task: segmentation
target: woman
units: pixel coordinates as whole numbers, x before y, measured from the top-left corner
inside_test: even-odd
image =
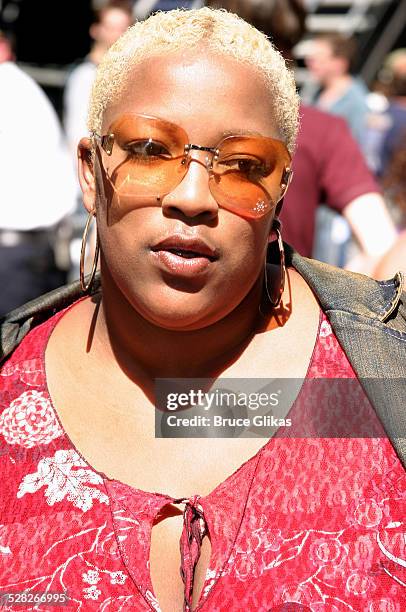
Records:
[[[203,378],[203,391],[210,389],[206,379],[283,379],[348,378],[356,383],[360,412],[369,409],[357,376],[384,377],[404,377],[405,312],[399,277],[387,286],[302,259],[286,247],[287,271],[277,217],[290,179],[298,106],[293,77],[267,39],[246,23],[224,11],[201,10],[158,14],[134,26],[114,45],[99,68],[89,114],[91,137],[80,140],[79,171],[85,206],[98,228],[102,292],[97,281],[82,276],[81,283],[93,298],[73,287],[10,315],[3,327],[3,351],[9,355],[1,372],[5,390],[0,423],[4,440],[1,460],[5,486],[1,550],[8,562],[1,571],[1,590],[68,591],[68,610],[282,609],[289,602],[300,604],[298,609],[354,609],[401,610],[401,522],[401,442],[382,437],[346,438],[285,438],[279,432],[267,442],[262,436],[193,439],[154,437],[155,380]],[[403,409],[404,390],[397,378],[389,385],[396,400],[376,402],[375,411]],[[300,417],[307,404],[302,389],[288,414]],[[269,241],[279,245],[277,264],[265,266]],[[325,310],[349,356],[344,353],[323,310]],[[317,414],[323,417],[324,388]]]

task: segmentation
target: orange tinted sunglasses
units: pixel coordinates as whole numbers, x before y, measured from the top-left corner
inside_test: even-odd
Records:
[[[162,119],[139,114],[125,114],[112,124],[105,135],[92,134],[109,158],[102,163],[108,179],[119,198],[131,199],[131,206],[156,204],[160,205],[163,197],[175,189],[187,174],[193,150],[206,152],[205,165],[209,175],[209,190],[219,206],[244,217],[259,218],[270,212],[285,194],[292,176],[290,155],[283,141],[263,136],[237,135],[225,136],[214,148],[189,143],[189,136],[180,126]]]

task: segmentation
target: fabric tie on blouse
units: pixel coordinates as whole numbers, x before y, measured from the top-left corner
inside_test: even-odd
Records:
[[[181,563],[180,573],[184,584],[184,612],[188,612],[192,610],[192,604],[194,577],[197,564],[200,557],[202,541],[208,531],[203,509],[198,502],[201,496],[195,495],[189,499],[175,500],[179,503],[185,503],[185,507],[183,515],[183,528],[180,541]]]

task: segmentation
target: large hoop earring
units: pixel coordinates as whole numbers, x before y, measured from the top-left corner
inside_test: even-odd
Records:
[[[280,279],[278,291],[276,298],[271,296],[268,284],[268,276],[267,271],[266,262],[265,260],[264,277],[264,281],[265,291],[270,304],[273,308],[277,308],[281,301],[285,285],[286,272],[285,255],[283,242],[281,234],[281,223],[279,219],[275,218],[273,221],[273,229],[276,233],[278,245],[280,262]]]
[[[83,292],[87,292],[90,288],[94,280],[95,275],[97,267],[99,252],[99,245],[97,232],[96,235],[96,240],[95,253],[89,280],[87,284],[85,280],[84,267],[85,257],[87,238],[90,226],[92,221],[95,217],[95,212],[89,212],[82,238],[80,260],[80,282]]]

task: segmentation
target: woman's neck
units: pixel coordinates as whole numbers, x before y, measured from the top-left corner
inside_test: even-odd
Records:
[[[259,308],[262,292],[262,276],[255,284],[244,300],[230,313],[217,322],[199,329],[188,331],[168,330],[153,324],[141,316],[118,290],[111,278],[103,278],[103,298],[97,316],[94,334],[100,358],[110,360],[113,353],[115,362],[129,377],[142,379],[208,377],[215,376],[228,367],[238,356],[259,328],[267,329],[276,324],[270,316],[262,320]]]

